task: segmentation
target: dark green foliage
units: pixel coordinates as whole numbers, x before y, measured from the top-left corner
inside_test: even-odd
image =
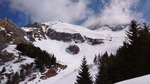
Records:
[[[39,48],[32,45],[24,44],[18,44],[16,48],[17,50],[21,51],[23,55],[26,55],[32,58],[35,58],[36,59],[35,62],[37,66],[40,70],[42,73],[44,70],[44,68],[45,66],[50,67],[51,65],[55,65],[56,63],[56,57],[55,59],[54,55],[50,54],[45,51],[43,51]]]
[[[79,76],[77,76],[77,79],[75,84],[92,84],[93,83],[92,78],[89,72],[89,68],[87,64],[86,58],[84,57],[82,61],[82,62],[79,72]]]
[[[129,42],[132,44],[137,45],[138,43],[139,31],[139,27],[137,26],[139,26],[136,21],[133,20],[133,22],[132,20],[129,28],[129,31],[127,31],[127,35],[129,39]]]
[[[96,76],[95,84],[112,84],[113,81],[109,80],[114,77],[111,75],[110,77],[110,75],[113,71],[115,69],[111,68],[114,66],[112,64],[114,57],[112,54],[111,57],[108,57],[107,51],[103,56],[100,57],[98,65],[98,72]],[[112,69],[112,71],[109,71],[109,69]]]
[[[101,66],[100,59],[102,58],[99,58],[98,63],[98,73],[96,74],[96,78],[94,84],[102,84],[103,81],[101,79],[101,75],[99,74],[102,74],[100,69],[103,68]]]
[[[113,55],[107,56],[106,52],[102,57],[101,57],[99,61],[100,61],[98,74],[96,77],[96,79],[95,84],[112,84],[116,82],[132,78],[148,74],[150,74],[150,52],[149,54],[150,48],[150,34],[149,29],[146,25],[146,23],[143,27],[139,27],[136,21],[132,21],[130,27],[128,32],[127,30],[128,41],[124,42],[122,47],[120,47],[117,51],[116,55],[114,57]]]
[[[117,63],[117,75],[120,75],[120,79],[118,76],[117,80],[120,81],[131,78],[144,75],[150,73],[150,56],[149,58],[150,54],[149,52],[150,50],[150,34],[147,26],[145,25],[144,24],[144,28],[140,28],[138,27],[136,22],[132,20],[130,28],[127,34],[127,35],[129,39],[129,43],[124,43],[124,44],[118,51],[116,55]]]
[[[56,57],[55,59],[54,55],[52,55],[51,60],[51,64],[54,65],[56,64]]]

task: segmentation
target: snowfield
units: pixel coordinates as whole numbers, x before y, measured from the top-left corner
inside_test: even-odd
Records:
[[[42,40],[40,41],[36,39],[36,41],[32,43],[37,47],[39,47],[43,50],[45,50],[49,53],[54,54],[54,55],[57,59],[58,62],[62,64],[67,65],[67,68],[63,70],[59,71],[59,72],[56,76],[49,78],[45,80],[42,80],[38,77],[35,79],[27,83],[30,84],[74,84],[76,80],[76,76],[78,75],[78,71],[81,63],[82,58],[85,56],[90,67],[90,72],[94,80],[95,75],[97,72],[97,66],[93,64],[93,60],[95,56],[96,55],[100,54],[101,55],[105,53],[107,50],[108,54],[115,54],[117,49],[121,46],[123,45],[123,41],[125,41],[126,33],[125,35],[125,31],[129,28],[124,28],[123,30],[117,31],[112,31],[112,30],[107,28],[103,28],[98,30],[91,30],[87,28],[74,25],[66,23],[60,21],[56,21],[54,22],[46,22],[42,23],[50,26],[48,27],[58,32],[75,33],[79,33],[83,36],[86,36],[91,38],[104,39],[103,42],[105,43],[94,45],[88,44],[87,42],[79,43],[71,42],[71,43],[53,40],[52,40],[47,37],[45,37],[49,39]],[[74,44],[78,46],[80,49],[79,53],[74,55],[70,54],[66,52],[66,48],[70,46],[68,45],[74,45]],[[13,53],[17,56],[18,56],[17,52],[19,52],[15,49],[16,45],[10,45],[5,49],[3,50],[7,50],[9,52]],[[19,64],[13,64],[13,61],[9,64],[14,67],[12,68],[15,70],[19,69]],[[34,60],[30,58],[26,57],[24,58],[28,59],[21,64],[30,63],[34,61]],[[30,31],[33,29],[29,28],[24,28],[26,27],[22,28],[26,31]],[[129,84],[127,80],[127,82],[125,81],[126,82],[115,83],[118,84]],[[28,81],[26,80],[22,82],[19,84],[23,84]],[[149,84],[147,83],[143,83],[137,82],[140,84]],[[138,84],[135,82],[133,83],[129,83],[132,84]],[[42,31],[46,31],[46,28],[42,28],[45,29]],[[40,76],[40,74],[38,73],[36,74]],[[0,68],[1,69],[4,67],[2,66]],[[28,40],[26,36],[25,38]],[[146,77],[150,77],[150,76],[146,76]]]
[[[45,50],[50,53],[54,54],[58,61],[62,63],[67,65],[67,68],[59,73],[59,74],[46,80],[44,80],[38,83],[39,84],[74,84],[76,80],[76,76],[78,75],[78,70],[80,66],[82,58],[85,56],[89,65],[91,66],[90,71],[93,77],[93,81],[95,76],[95,75],[97,72],[97,68],[93,63],[94,56],[96,55],[105,53],[107,50],[108,54],[112,53],[115,54],[117,49],[124,44],[121,42],[125,41],[125,37],[126,37],[125,33],[126,29],[119,31],[114,31],[116,32],[107,29],[107,30],[96,31],[90,30],[84,27],[77,26],[66,23],[60,22],[53,22],[53,24],[49,22],[48,22],[44,24],[48,24],[51,25],[51,28],[56,31],[58,32],[75,33],[79,33],[84,36],[87,36],[93,38],[104,39],[104,43],[97,45],[91,45],[85,42],[86,43],[75,43],[73,42],[69,43],[65,43],[61,41],[52,40],[50,39],[39,41],[38,40],[32,44],[36,45],[35,46],[39,47],[43,50]],[[68,46],[72,44],[73,44],[77,45],[80,49],[80,51],[78,54],[74,55],[70,54],[65,51]],[[111,38],[111,42],[110,40]]]
[[[7,73],[18,72],[18,74],[20,69],[21,71],[21,67],[20,66],[25,64],[29,64],[35,61],[33,60],[35,59],[30,58],[26,56],[21,56],[22,59],[27,59],[21,62],[15,63],[18,59],[19,54],[18,53],[19,51],[15,49],[16,47],[16,45],[9,45],[8,47],[3,50],[4,52],[6,49],[7,52],[12,53],[16,56],[13,60],[8,62],[3,65],[0,66],[0,70],[2,70],[4,66],[6,69],[5,73]],[[4,79],[1,84],[6,84],[7,79],[5,76]],[[26,80],[23,82],[28,82]]]
[[[150,84],[150,75],[146,75],[144,76],[143,76],[131,79],[120,82],[114,84]]]

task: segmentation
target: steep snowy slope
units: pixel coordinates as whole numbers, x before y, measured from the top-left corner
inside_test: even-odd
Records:
[[[150,84],[150,80],[148,79],[150,79],[150,75],[146,75],[144,76],[143,76],[131,79],[120,82],[114,84]]]
[[[14,48],[16,48],[16,45],[12,44],[14,45],[10,45],[6,48],[1,51],[7,52],[5,53],[8,54],[10,53],[10,57],[12,54],[13,56],[12,55],[13,58],[4,64],[3,63],[0,67],[0,71],[1,70],[5,67],[5,71],[3,74],[1,73],[0,72],[1,76],[0,84],[6,84],[8,78],[5,76],[5,73],[7,75],[11,74],[11,75],[15,73],[16,72],[20,72],[22,64],[23,65],[32,64],[30,63],[34,62],[34,59],[30,58],[26,56],[21,56],[20,58],[20,62],[18,59],[19,55],[19,51],[18,51]],[[24,83],[28,81],[31,77],[28,77],[24,82]],[[11,58],[9,57],[8,57],[9,59]],[[2,75],[4,74],[4,76]]]
[[[98,33],[98,32],[91,31],[88,29],[84,27],[79,26],[70,24],[68,23],[57,21],[53,22],[45,22],[42,24],[50,25],[51,29],[56,30],[58,32],[72,33],[80,33],[80,34],[88,37],[97,38],[104,38],[104,36],[103,35]]]
[[[17,28],[16,29],[10,28],[12,27],[7,24],[4,26],[0,27],[0,36],[3,37],[3,38],[0,39],[2,43],[4,37],[6,34],[6,36],[10,37],[10,40],[8,38],[8,44],[4,39],[4,44],[2,44],[1,45],[7,44],[6,48],[4,47],[0,53],[0,84],[6,84],[7,81],[8,83],[8,79],[12,79],[12,77],[17,71],[20,75],[21,73],[21,69],[25,68],[26,66],[31,67],[28,69],[24,69],[26,73],[28,70],[31,71],[30,74],[25,76],[25,80],[19,82],[21,83],[18,84],[27,84],[25,83],[32,84],[74,84],[76,80],[76,76],[78,75],[78,71],[81,63],[82,58],[85,56],[87,60],[90,67],[90,72],[94,80],[95,75],[97,72],[97,67],[93,62],[94,57],[99,54],[101,55],[107,51],[109,55],[111,53],[115,54],[117,49],[121,46],[126,39],[126,34],[124,33],[128,30],[128,26],[124,25],[125,26],[119,26],[114,28],[110,28],[110,26],[101,26],[95,30],[91,30],[87,28],[75,25],[74,25],[60,21],[52,21],[54,22],[49,22],[37,23],[29,24],[21,29]],[[41,49],[53,54],[57,59],[58,63],[63,65],[66,67],[63,69],[57,67],[56,71],[56,75],[50,76],[48,77],[51,77],[44,80],[41,77],[45,74],[40,72],[39,71],[35,66],[35,59],[27,56],[23,55],[20,51],[16,50],[16,44],[18,43],[12,43],[12,38],[15,39],[17,38],[15,36],[17,36],[21,39],[26,41],[27,44],[29,40],[34,45],[41,48]],[[115,84],[150,84],[149,80],[150,76],[149,75],[141,77],[132,79],[117,83]],[[73,45],[77,48],[68,51],[68,47],[69,47]],[[73,51],[74,51],[79,48],[79,52],[78,52],[74,54]],[[22,31],[21,33],[16,33],[17,31],[15,30]],[[4,22],[8,23],[6,18]],[[17,42],[21,42],[22,43],[19,39]],[[4,68],[5,68],[4,72],[2,72]],[[116,29],[118,30],[113,30]],[[22,34],[23,31],[23,36]]]
[[[67,68],[59,73],[59,74],[46,80],[44,80],[37,83],[42,84],[74,84],[76,77],[78,74],[78,70],[81,63],[82,58],[85,56],[87,59],[89,65],[91,65],[91,74],[93,75],[93,79],[97,70],[96,66],[93,65],[93,60],[95,55],[102,54],[107,51],[109,54],[111,53],[115,54],[116,50],[122,45],[122,43],[125,39],[125,32],[127,28],[124,29],[120,31],[113,31],[108,29],[108,30],[95,31],[87,29],[87,28],[74,25],[73,25],[59,21],[55,21],[57,22],[47,22],[41,23],[42,32],[44,32],[45,34],[46,39],[38,40],[37,38],[36,41],[33,41],[33,44],[38,47],[39,47],[43,50],[45,50],[50,53],[53,53],[60,62],[67,65]],[[46,35],[46,32],[47,32],[49,28],[55,31],[60,33],[60,32],[72,34],[77,33],[81,34],[81,36],[85,39],[84,37],[89,37],[93,39],[102,39],[103,43],[95,45],[92,45],[85,41],[86,42],[77,43],[73,41],[69,42],[58,41],[58,40],[53,39],[53,40]],[[74,55],[67,52],[66,53],[66,48],[70,46],[68,45],[77,45],[80,49],[79,53]],[[24,30],[28,32],[30,31],[34,31],[32,30],[37,28],[35,27],[25,27]],[[30,81],[29,84],[33,84],[34,82],[35,81]]]

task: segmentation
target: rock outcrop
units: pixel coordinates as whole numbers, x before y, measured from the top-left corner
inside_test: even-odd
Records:
[[[91,45],[95,45],[103,43],[103,39],[96,39],[88,37],[85,36],[80,34],[81,33],[73,33],[59,32],[53,29],[51,25],[48,25],[40,23],[34,22],[36,23],[26,25],[24,30],[27,32],[27,37],[29,40],[29,41],[33,42],[37,40],[35,39],[40,40],[47,39],[49,38],[50,39],[59,41],[68,42],[82,43],[86,42]],[[48,38],[46,38],[47,36]]]
[[[25,31],[27,32],[27,36],[30,42],[31,40],[31,42],[35,41],[36,37],[38,40],[47,39],[45,35],[45,33],[42,27],[42,26],[46,27],[46,25],[43,25],[39,23],[35,22],[36,23],[26,25],[25,27],[31,30],[29,31]]]
[[[29,43],[24,37],[26,34],[26,32],[17,26],[17,25],[7,18],[2,18],[4,19],[0,19],[0,50],[1,50],[7,46],[7,45],[12,44]]]
[[[73,34],[61,32],[57,32],[49,28],[46,34],[47,34],[47,35],[50,39],[55,40],[66,42],[69,42],[74,41],[76,43],[81,43],[85,42],[84,38],[82,37],[80,33],[75,33]]]

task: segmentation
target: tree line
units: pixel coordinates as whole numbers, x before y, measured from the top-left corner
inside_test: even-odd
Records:
[[[120,47],[115,55],[108,55],[107,52],[101,56],[95,57],[94,62],[95,63],[98,65],[98,71],[94,82],[90,79],[92,79],[88,70],[89,68],[84,68],[83,65],[87,65],[88,66],[85,62],[82,62],[81,69],[79,72],[79,76],[77,76],[76,84],[111,84],[128,79],[144,75],[149,74],[150,74],[150,36],[149,27],[145,24],[142,26],[140,26],[137,22],[133,20],[130,24],[129,29],[126,33],[128,38],[124,43],[123,41],[123,46]],[[82,69],[86,69],[86,73],[84,70]],[[91,81],[87,83],[87,80]],[[82,71],[82,75],[81,73]],[[85,80],[86,78],[86,82]],[[86,64],[83,64],[84,63]],[[87,76],[89,77],[86,77]]]
[[[35,59],[35,63],[37,67],[38,68],[39,68],[41,72],[43,72],[45,67],[51,67],[52,65],[56,65],[57,64],[56,61],[56,57],[52,54],[47,53],[49,52],[43,51],[38,47],[32,46],[34,45],[22,44],[18,44],[16,48],[18,50],[22,52],[22,53],[20,54],[25,55],[27,56]]]

